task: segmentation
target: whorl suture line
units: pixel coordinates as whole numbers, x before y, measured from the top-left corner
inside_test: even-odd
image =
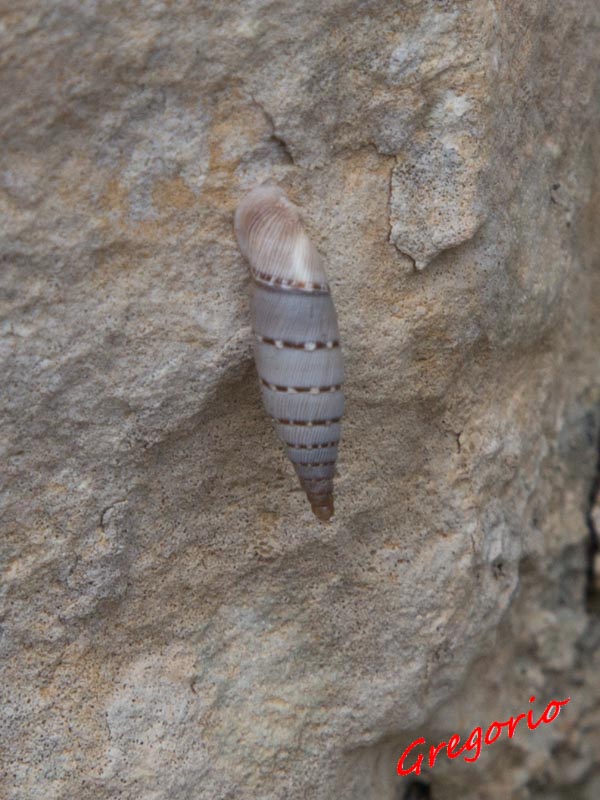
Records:
[[[344,407],[343,384],[343,367],[337,319],[321,258],[305,231],[298,209],[278,187],[258,187],[245,196],[236,210],[234,227],[240,249],[249,262],[253,279],[252,317],[255,345],[255,358],[264,406],[272,419],[317,518],[326,522],[333,514],[333,481],[341,429],[340,422]]]

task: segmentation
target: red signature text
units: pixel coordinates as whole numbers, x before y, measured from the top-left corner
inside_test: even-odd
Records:
[[[429,767],[433,767],[438,756],[444,751],[448,759],[455,759],[462,755],[465,762],[474,762],[480,757],[482,744],[491,745],[501,737],[503,727],[507,730],[508,738],[512,738],[520,721],[526,719],[528,728],[533,731],[542,723],[548,724],[555,720],[560,712],[562,707],[570,702],[570,698],[560,701],[550,701],[538,721],[534,722],[532,709],[504,722],[493,721],[485,731],[480,727],[476,727],[460,747],[460,737],[457,733],[450,736],[447,742],[443,741],[436,745],[430,745],[428,761]],[[398,774],[403,776],[413,773],[420,775],[423,762],[426,757],[420,753],[409,767],[404,765],[411,760],[411,754],[414,749],[427,743],[424,737],[420,737],[412,742],[403,753],[398,761],[396,770]],[[535,697],[531,697],[529,703],[535,702]]]

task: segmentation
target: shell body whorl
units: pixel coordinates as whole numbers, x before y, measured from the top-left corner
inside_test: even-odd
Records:
[[[291,203],[280,189],[273,187],[260,187],[250,192],[238,206],[235,216],[235,231],[241,251],[249,261],[254,282],[252,305],[252,325],[255,338],[255,358],[265,408],[273,420],[317,519],[328,520],[333,514],[333,480],[340,436],[340,422],[344,407],[342,387],[344,377],[337,319],[321,258],[305,231],[297,207]]]

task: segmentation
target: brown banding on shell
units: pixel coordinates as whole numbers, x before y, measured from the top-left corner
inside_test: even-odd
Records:
[[[260,187],[249,193],[238,206],[235,216],[235,231],[241,251],[250,263],[254,286],[252,308],[256,363],[264,403],[288,449],[288,453],[316,517],[326,522],[334,514],[333,484],[344,401],[342,391],[343,367],[336,316],[321,258],[306,233],[298,210],[277,187]],[[318,456],[314,451],[323,451],[320,461]]]

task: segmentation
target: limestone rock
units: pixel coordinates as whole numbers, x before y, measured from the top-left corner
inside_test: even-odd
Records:
[[[394,771],[402,748],[419,735],[431,743],[526,709],[529,699],[573,698],[555,723],[486,748],[477,764],[441,758],[421,776],[434,800],[597,798],[600,737],[598,613],[589,567],[589,523],[600,427],[599,115],[600,8],[595,0],[491,2],[327,0],[322,4],[272,2],[25,0],[4,9],[1,26],[0,137],[2,433],[2,772],[0,794],[12,800],[233,799],[396,800],[412,790]],[[267,180],[280,184],[305,211],[307,227],[327,261],[345,351],[347,403],[333,523],[315,522],[260,404],[251,353],[248,271],[232,237],[232,211],[248,188]]]

